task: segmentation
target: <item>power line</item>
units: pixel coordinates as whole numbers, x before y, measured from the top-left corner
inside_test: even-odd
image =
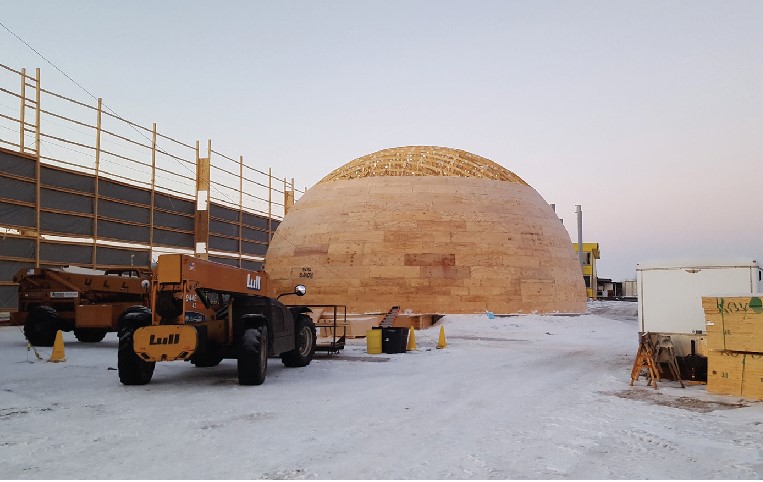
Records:
[[[54,68],[70,81],[81,89],[96,101],[99,99],[90,92],[42,54],[4,24],[0,21],[0,26],[1,26],[12,35]],[[104,103],[101,104],[119,120],[126,121],[120,115]],[[134,126],[128,123],[132,129],[145,139],[151,141],[147,135],[139,130]],[[217,192],[227,198],[229,202],[234,203],[234,200],[218,189],[214,188]],[[156,144],[157,151],[170,157],[172,157],[169,153],[162,149]],[[193,173],[189,167],[181,163],[175,159],[177,163],[190,172]]]
[[[16,38],[49,64],[57,70],[69,80],[79,87],[89,95],[93,98],[97,100],[97,98],[86,89],[49,60],[43,55],[28,43],[11,30],[4,24],[0,21],[0,26],[1,26]]]
[[[65,77],[85,92],[97,102],[98,98],[90,92],[42,54],[10,29],[0,21],[0,24],[3,28],[58,71]],[[126,121],[106,104],[102,103],[102,106],[112,113],[118,120]],[[219,189],[211,185],[210,187],[228,199],[231,203],[235,203],[231,198]],[[147,140],[152,141],[145,134],[129,123],[130,127]],[[283,239],[291,245],[296,246],[293,242],[284,235],[280,234]],[[192,172],[188,166],[186,166],[176,159],[175,161],[190,172]],[[167,152],[161,149],[157,146],[157,151],[171,157]],[[337,275],[329,266],[325,266],[329,271]],[[212,151],[226,158],[223,154]],[[341,280],[341,275],[337,277]],[[293,185],[291,189],[295,189]],[[273,232],[273,237],[276,235]],[[272,177],[269,173],[267,175]],[[261,172],[256,170],[256,172]]]

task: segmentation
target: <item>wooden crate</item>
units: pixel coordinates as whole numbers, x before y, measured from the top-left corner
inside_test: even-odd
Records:
[[[725,352],[716,351],[708,353],[708,362],[707,391],[714,394],[740,396],[742,395],[742,380],[745,357],[745,353]]]
[[[717,297],[702,297],[702,303],[706,319],[706,329],[708,337],[708,349],[713,350],[722,350],[744,352],[763,353],[763,310],[760,297],[747,295],[749,296]]]

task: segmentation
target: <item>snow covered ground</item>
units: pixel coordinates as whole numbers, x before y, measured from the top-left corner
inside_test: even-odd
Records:
[[[642,379],[630,388],[630,371],[637,346],[636,303],[621,302],[591,302],[591,314],[582,316],[447,316],[443,320],[449,347],[435,350],[440,325],[417,332],[418,351],[392,355],[366,355],[364,340],[354,340],[341,355],[328,358],[321,354],[306,368],[288,369],[272,358],[264,386],[244,387],[237,385],[235,362],[227,360],[216,368],[197,368],[182,362],[158,364],[151,384],[141,387],[123,387],[116,376],[116,334],[96,345],[84,345],[65,333],[67,362],[55,364],[35,361],[17,327],[0,327],[0,479],[98,478],[155,479],[267,478],[272,479],[507,479],[511,478],[570,479],[760,479],[763,475],[763,403],[707,394],[703,386],[682,388],[666,381],[655,391]]]

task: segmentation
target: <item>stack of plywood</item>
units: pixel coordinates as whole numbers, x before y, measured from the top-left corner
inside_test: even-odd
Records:
[[[384,314],[348,314],[346,318],[346,324],[337,327],[339,337],[343,335],[347,338],[366,337],[366,331],[379,324],[384,317]],[[324,313],[321,320],[324,327],[321,331],[325,331],[326,336],[331,336],[333,315]]]
[[[361,338],[366,336],[366,331],[375,327],[379,326],[385,315],[384,313],[376,313],[354,314],[348,313],[346,317],[346,322],[343,320],[338,320],[337,327],[337,336],[344,336],[347,338]],[[416,314],[399,314],[393,325],[395,327],[402,327],[422,329],[432,326],[434,318],[438,315]],[[330,310],[321,312],[317,316],[313,315],[316,326],[319,329],[318,336],[323,337],[331,337],[333,332],[333,314]]]
[[[741,396],[747,398],[763,400],[763,306],[760,295],[747,295],[724,297],[701,297],[706,319],[708,352],[708,392],[718,394]]]

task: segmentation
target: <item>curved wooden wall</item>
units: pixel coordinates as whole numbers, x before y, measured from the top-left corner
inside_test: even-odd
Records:
[[[586,294],[581,271],[568,234],[551,208],[535,190],[523,182],[421,174],[343,179],[326,179],[307,191],[277,229],[266,256],[265,269],[276,292],[288,291],[300,282],[307,286],[309,294],[299,301],[306,304],[346,304],[350,313],[385,311],[395,304],[414,313],[442,314],[490,311],[497,313],[580,313],[586,311]]]

